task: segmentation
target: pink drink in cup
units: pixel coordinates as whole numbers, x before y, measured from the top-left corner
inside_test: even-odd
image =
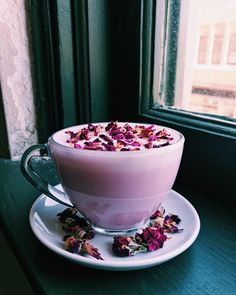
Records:
[[[115,123],[122,131],[126,125],[126,131],[139,130],[134,136],[130,133],[127,140],[123,135],[109,133],[110,130],[104,131],[109,123],[102,123],[74,126],[57,132],[50,137],[48,143],[51,155],[56,164],[62,186],[71,203],[85,216],[90,220],[95,230],[106,233],[113,232],[123,232],[139,228],[145,224],[150,216],[157,210],[172,188],[180,165],[184,143],[184,136],[177,131],[166,127],[145,124],[125,123]],[[90,126],[99,126],[100,130],[92,131],[86,138],[86,133],[81,137],[81,130],[86,130]],[[146,137],[137,137],[142,128],[153,130],[153,133],[143,132]],[[100,137],[101,134],[108,136],[108,140]],[[158,138],[157,134],[164,134],[163,138]],[[111,137],[113,142],[108,143]],[[89,142],[96,142],[90,145]]]

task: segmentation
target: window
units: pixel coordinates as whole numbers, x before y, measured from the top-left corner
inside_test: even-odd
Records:
[[[154,107],[165,108],[169,110],[178,110],[212,118],[224,119],[228,118],[233,122],[236,117],[236,16],[235,12],[236,6],[236,0],[231,0],[219,1],[216,6],[215,0],[202,0],[190,1],[185,0],[181,1],[157,1],[156,36],[155,43],[162,41],[165,49],[161,51],[161,46],[156,44],[154,74],[153,103]],[[170,44],[170,40],[176,37],[176,45]],[[171,17],[173,14],[179,19],[171,22]],[[163,12],[160,18],[160,6]],[[164,26],[165,32],[161,34]]]

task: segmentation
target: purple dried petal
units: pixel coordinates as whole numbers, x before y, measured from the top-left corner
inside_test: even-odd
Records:
[[[87,129],[89,128],[84,128],[81,130],[80,139],[81,140],[85,139],[86,140],[90,140],[91,138],[91,134],[89,130]]]
[[[59,218],[58,218],[60,222],[66,222],[64,221],[68,218],[75,218],[75,217],[78,212],[79,211],[75,208],[66,208],[65,210],[57,214],[58,217],[59,215]]]
[[[169,145],[169,142],[164,142],[166,143],[158,144],[160,145],[155,144],[154,143],[153,148],[158,148],[163,147]]]
[[[131,256],[131,252],[129,248],[127,247],[131,240],[131,238],[127,236],[117,236],[119,237],[114,237],[114,241],[112,247],[113,252],[118,256],[123,257]]]
[[[94,134],[96,137],[100,128],[100,126],[91,124],[92,123],[89,123],[87,129],[89,130],[87,131],[94,132]]]
[[[169,214],[170,218],[177,224],[178,224],[182,221],[181,220],[178,215],[173,214]]]
[[[165,129],[159,130],[157,133],[156,130],[155,125],[144,126],[142,125],[136,125],[134,128],[127,123],[119,126],[117,121],[112,121],[106,125],[108,126],[96,125],[89,123],[87,127],[83,128],[77,132],[69,131],[65,132],[71,137],[65,141],[73,147],[79,149],[93,150],[110,151],[135,151],[140,150],[140,145],[147,149],[156,148],[162,147],[169,144],[169,142],[174,139],[167,132]],[[104,145],[96,139],[91,142],[92,136],[98,136],[104,140],[108,144],[115,146],[115,150],[113,147]],[[145,139],[145,143],[135,139]],[[162,139],[166,141],[162,143],[156,142]],[[100,132],[105,129],[107,134]],[[83,140],[87,142],[79,142]]]
[[[132,127],[127,123],[124,125],[124,127],[126,130],[127,131],[134,131]]]
[[[98,134],[99,134],[102,127],[100,125],[96,125],[90,124],[89,123],[88,128],[89,131],[94,133],[94,136],[98,136]]]
[[[78,149],[82,149],[82,146],[80,144],[76,143],[74,143],[74,148]]]
[[[130,131],[129,131],[125,133],[125,138],[128,139],[132,139],[137,137]]]
[[[116,151],[116,149],[114,145],[109,143],[107,145],[106,143],[102,143],[102,144],[105,148],[107,151]]]
[[[183,231],[183,229],[180,229],[176,226],[172,226],[167,228],[166,229],[165,227],[164,232],[172,234],[177,233],[179,233]]]
[[[70,131],[66,131],[65,133],[70,135],[70,137],[71,139],[75,137],[76,137],[77,133],[73,133],[75,132],[68,130]]]
[[[148,141],[151,142],[149,141],[154,141],[158,139],[158,136],[154,135],[152,135],[148,137]]]
[[[118,127],[117,122],[111,121],[113,122],[111,122],[105,127],[105,131],[109,131],[110,130]]]
[[[113,244],[112,247],[113,252],[118,256],[121,257],[126,257],[131,256],[131,252],[130,249],[126,248],[128,247],[123,246],[119,246],[115,244]]]
[[[137,232],[136,234],[135,232],[135,241],[140,244],[142,244],[144,242],[143,238],[143,234],[141,234]]]
[[[90,142],[85,142],[84,145],[84,149],[89,150],[104,150],[102,146],[100,141],[94,140],[96,141]]]
[[[118,140],[116,141],[124,146],[127,146],[127,143],[123,140]]]
[[[108,136],[104,134],[102,134],[98,136],[107,142],[113,144],[113,140]]]
[[[182,229],[177,229],[179,228],[175,225],[178,224],[182,221],[181,220],[178,216],[179,215],[170,214],[168,215],[166,215],[163,222],[163,228],[165,232],[172,233],[177,233],[182,231]]]
[[[166,241],[167,237],[164,233],[163,229],[160,227],[152,228],[154,227],[148,227],[143,230],[143,237],[145,242],[147,242],[149,251],[153,251],[163,247],[164,242]]]
[[[95,145],[85,145],[83,149],[86,150],[91,150],[102,151],[105,149],[101,146]]]
[[[141,145],[139,142],[135,141],[130,144],[135,147],[140,147]]]
[[[112,136],[113,139],[116,140],[121,140],[125,139],[125,134],[121,133],[119,133],[117,134]]]
[[[163,217],[165,212],[164,208],[162,206],[159,211],[159,209],[154,212],[150,218],[151,220],[155,219],[159,217]]]
[[[151,149],[153,147],[153,143],[152,142],[148,142],[150,143],[144,144],[145,149],[146,148],[147,149]]]
[[[112,137],[113,139],[118,138],[116,137],[123,134],[125,137],[125,128],[124,130],[120,127],[112,129],[109,131],[109,133]]]
[[[118,237],[114,237],[114,243],[120,245],[128,245],[131,240],[131,238],[127,236],[116,236]]]

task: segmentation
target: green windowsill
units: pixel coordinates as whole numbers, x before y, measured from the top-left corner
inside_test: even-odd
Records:
[[[2,231],[8,242],[23,271],[36,294],[122,294],[182,294],[234,294],[236,287],[235,275],[236,271],[235,259],[234,255],[235,251],[236,237],[234,233],[236,228],[235,213],[235,207],[232,203],[223,202],[211,196],[202,194],[183,185],[176,185],[174,188],[191,202],[198,212],[201,220],[201,229],[198,238],[190,248],[175,258],[161,265],[144,270],[125,272],[106,272],[87,268],[72,263],[53,253],[40,243],[32,233],[28,219],[30,209],[35,199],[40,195],[23,177],[19,169],[19,162],[13,162],[9,160],[0,159],[0,183],[1,187],[0,210],[0,222]]]

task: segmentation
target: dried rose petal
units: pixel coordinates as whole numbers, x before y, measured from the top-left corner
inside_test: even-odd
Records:
[[[107,142],[113,144],[113,140],[108,136],[104,134],[102,134],[98,136]]]
[[[172,233],[177,233],[182,231],[184,229],[180,229],[175,225],[178,224],[179,224],[181,220],[178,216],[173,214],[170,214],[166,216],[165,217],[163,221],[163,227],[165,232]]]
[[[138,141],[134,141],[130,144],[135,147],[140,147],[141,145]]]
[[[153,143],[151,142],[148,143],[143,146],[147,149],[151,149],[153,147]]]
[[[141,234],[137,233],[136,232],[135,239],[140,242],[138,243],[143,243],[148,245],[148,250],[151,251],[158,249],[162,247],[167,238],[167,237],[164,233],[163,229],[160,227],[146,227],[142,232]]]
[[[134,237],[120,236],[122,237],[115,237],[112,248],[115,254],[122,257],[135,255],[137,253],[150,251],[154,251],[163,247],[164,244],[167,239],[166,233],[171,233],[169,234],[178,233],[183,230],[177,228],[176,224],[180,223],[180,218],[176,215],[172,214],[164,215],[166,210],[162,207],[153,214],[150,219],[150,225],[143,229],[142,232],[137,232]]]
[[[78,212],[79,211],[75,208],[68,208],[63,211],[57,214],[58,217],[59,215],[59,218],[58,218],[60,222],[66,222],[64,221],[68,218],[75,218],[75,217]]]
[[[76,237],[72,236],[70,237],[68,237],[65,241],[66,250],[72,253],[77,253],[77,254],[81,252],[81,248],[82,244]]]
[[[165,210],[162,206],[161,208],[157,210],[151,215],[150,219],[156,219],[158,217],[163,217],[165,212]]]
[[[117,125],[118,127],[117,122],[112,122],[114,121],[110,122],[106,127],[105,130],[108,131],[111,129],[113,129],[117,127]]]
[[[125,138],[128,139],[132,139],[137,137],[132,133],[134,132],[128,131],[125,133]]]
[[[154,148],[158,148],[163,147],[169,145],[169,142],[165,142],[167,143],[163,143],[158,145],[154,144],[153,147]]]
[[[100,140],[99,142],[97,141],[93,141],[91,142],[85,142],[84,145],[84,149],[89,150],[104,150],[102,147]]]
[[[97,259],[98,260],[104,260],[101,256],[101,255],[98,250],[97,248],[93,247],[90,243],[86,242],[82,243],[82,246],[81,251]]]
[[[132,256],[138,253],[145,252],[147,251],[147,247],[141,244],[137,243],[133,237],[125,236],[122,236],[118,237],[114,237],[114,241],[112,247],[113,252],[118,256],[123,257]]]
[[[65,243],[66,250],[72,253],[83,255],[83,254],[87,254],[96,258],[97,259],[103,260],[103,259],[97,249],[95,248],[89,243],[87,241],[95,237],[95,233],[91,226],[86,219],[78,216],[77,214],[77,210],[73,208],[69,208],[58,214],[59,220],[62,224],[65,231],[70,234],[65,235],[63,239]]]
[[[80,144],[76,143],[74,143],[74,148],[81,149],[82,149],[82,146]]]
[[[131,256],[131,252],[130,249],[123,245],[120,245],[114,242],[112,246],[112,249],[115,254],[120,257],[126,257]]]
[[[103,143],[102,145],[104,146],[107,151],[116,151],[116,149],[114,145],[112,144],[107,143],[109,144],[107,144]]]
[[[97,248],[94,247],[89,243],[84,240],[81,239],[77,236],[71,236],[67,238],[66,238],[65,242],[66,250],[72,253],[77,254],[82,254],[80,255],[86,254],[91,256],[99,260],[103,260],[100,253],[99,253]]]
[[[127,122],[124,126],[124,127],[126,130],[127,131],[133,131],[133,129]]]
[[[127,123],[119,125],[117,121],[112,121],[106,125],[108,126],[100,125],[96,125],[89,123],[88,126],[83,128],[77,132],[71,131],[65,131],[71,137],[65,140],[72,147],[79,149],[102,151],[135,151],[143,149],[147,149],[158,148],[163,147],[170,144],[173,139],[169,133],[164,129],[157,131],[157,126],[153,125],[147,126],[140,125],[132,126]],[[99,138],[107,144],[113,145],[115,147],[105,145],[97,139]]]

